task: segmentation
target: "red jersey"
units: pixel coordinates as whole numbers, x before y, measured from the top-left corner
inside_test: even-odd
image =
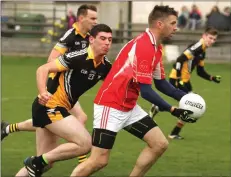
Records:
[[[127,43],[121,50],[118,55],[109,73],[103,83],[95,98],[94,103],[111,107],[123,111],[128,111],[134,108],[136,104],[139,94],[140,88],[138,83],[148,84],[152,84],[152,79],[164,79],[165,75],[163,66],[162,61],[162,46],[156,46],[155,36],[151,33],[149,29],[146,29],[146,31]]]

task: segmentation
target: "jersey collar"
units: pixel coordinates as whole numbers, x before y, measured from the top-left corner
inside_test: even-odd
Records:
[[[102,62],[105,66],[105,63],[103,59],[100,63],[96,64],[95,60],[93,59],[95,59],[93,50],[92,49],[90,46],[90,44],[87,50],[88,56],[87,55],[87,60],[93,60],[93,61],[95,68],[101,64]]]
[[[146,27],[146,32],[148,35],[152,44],[156,46],[157,45],[156,42],[155,36],[153,34],[148,27],[147,29]]]
[[[83,38],[87,38],[85,37],[91,34],[88,33],[85,35],[80,32],[79,28],[77,23],[75,23],[71,26],[75,29],[75,34],[77,35],[78,34],[82,36]]]

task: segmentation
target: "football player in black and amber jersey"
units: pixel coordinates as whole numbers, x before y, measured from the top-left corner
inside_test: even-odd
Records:
[[[76,103],[81,95],[95,85],[99,80],[103,80],[111,69],[111,65],[105,56],[108,52],[111,46],[112,40],[112,32],[111,28],[104,24],[98,24],[91,29],[89,40],[90,44],[88,48],[80,50],[69,52],[46,64],[39,67],[37,71],[37,84],[39,95],[35,100],[32,107],[33,126],[38,127],[36,130],[36,142],[38,155],[36,156],[28,157],[24,162],[26,168],[30,176],[40,176],[47,167],[51,167],[50,165],[57,161],[69,159],[89,152],[91,147],[91,136],[78,119],[73,116],[69,112]],[[67,143],[57,146],[57,136],[66,139]],[[54,73],[52,78],[47,82],[48,73]]]
[[[63,53],[77,50],[86,49],[89,45],[89,31],[97,22],[97,8],[93,5],[88,5],[84,4],[86,5],[82,5],[78,8],[77,15],[77,22],[73,24],[73,28],[69,29],[60,39],[58,43],[56,44],[52,50],[48,59],[48,62],[52,61],[59,56],[65,54]],[[32,126],[32,119],[31,119],[18,123],[9,124],[5,122],[1,122],[1,140],[6,137],[9,133],[11,133],[19,131],[35,131],[35,127]],[[80,120],[84,125],[87,119],[87,116],[81,107],[79,103],[78,101],[70,111],[70,113]],[[84,162],[82,161],[86,160],[86,156],[82,156],[80,157],[79,158],[79,163]],[[51,73],[49,77],[51,78],[55,75]]]
[[[89,31],[93,26],[97,24],[97,9],[95,6],[91,5],[83,5],[78,8],[77,15],[77,22],[73,24],[73,28],[69,29],[60,39],[59,41],[54,47],[48,60],[52,60],[53,58],[70,51],[83,49],[88,47],[89,43]]]
[[[169,76],[169,81],[173,86],[178,88],[185,92],[186,93],[192,92],[192,86],[190,80],[192,71],[193,71],[196,67],[198,76],[199,76],[206,80],[215,82],[216,83],[220,83],[222,77],[218,75],[214,76],[211,75],[206,72],[204,67],[205,63],[206,49],[211,46],[215,42],[217,38],[218,32],[215,28],[208,27],[202,35],[201,39],[195,43],[190,44],[178,58],[174,64]],[[178,121],[176,126],[174,128],[169,136],[170,139],[184,139],[179,134],[181,130],[184,125],[184,121]],[[156,113],[157,113],[156,105],[152,105],[152,107],[150,113],[153,118]],[[179,101],[181,98],[176,99]]]

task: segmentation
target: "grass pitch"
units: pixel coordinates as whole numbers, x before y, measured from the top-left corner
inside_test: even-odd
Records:
[[[206,81],[196,76],[195,71],[192,80],[194,91],[202,96],[205,100],[207,104],[207,110],[203,118],[195,124],[186,125],[181,134],[186,139],[181,141],[170,141],[168,150],[152,168],[146,176],[182,176],[186,177],[191,176],[230,176],[230,64],[206,64],[206,70],[212,74],[218,74],[222,76],[222,82],[218,84]],[[37,58],[26,58],[9,57],[3,56],[2,61],[2,119],[12,123],[22,121],[31,117],[31,104],[37,93],[35,78],[35,72],[37,67],[45,62],[45,59]],[[138,156],[145,144],[139,140],[122,130],[117,137],[108,166],[93,176],[128,176],[133,167]],[[7,137],[2,143],[1,150],[1,173],[3,177],[14,176],[18,170],[22,167],[24,158],[31,155],[35,155],[35,133],[20,132],[14,133]],[[100,85],[98,85],[86,93],[80,100],[82,106],[88,116],[87,128],[91,132],[92,128],[93,102],[94,97]],[[70,160],[56,163],[53,169],[43,176],[69,176],[78,162],[77,158]],[[160,113],[155,118],[158,124],[166,135],[170,132],[177,120],[168,113]],[[149,110],[150,104],[146,101],[139,98],[139,103],[144,109]],[[171,103],[177,105],[177,102],[168,97],[162,96]],[[166,65],[166,73],[169,73],[170,67]]]

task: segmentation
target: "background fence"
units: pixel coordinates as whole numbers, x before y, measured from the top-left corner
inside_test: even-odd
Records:
[[[67,12],[70,7],[77,9],[83,2],[66,2],[62,1],[56,2],[36,2],[32,3],[26,2],[16,2],[2,1],[2,17],[1,15],[2,23],[1,33],[2,39],[2,54],[7,55],[18,55],[41,56],[47,57],[52,48],[59,38],[66,30],[66,24],[65,17]],[[109,54],[109,57],[113,59],[120,49],[122,45],[128,41],[133,37],[144,31],[147,25],[146,23],[132,23],[132,18],[131,14],[134,14],[134,9],[132,9],[132,4],[127,2],[114,2],[116,3],[102,2],[88,2],[87,3],[96,5],[99,13],[99,22],[104,23],[110,22],[112,24],[113,32],[113,44],[112,49]],[[214,47],[208,49],[207,54],[209,60],[211,61],[230,62],[230,56],[231,32],[220,32],[218,39]],[[169,45],[174,45],[177,53],[181,52],[188,44],[199,39],[203,30],[193,31],[181,30],[175,34],[171,41],[163,41],[169,51],[173,48],[167,46]],[[113,18],[114,21],[110,20],[110,14],[107,20],[105,15],[108,10],[112,10],[112,7],[118,10],[113,10],[114,17]]]

